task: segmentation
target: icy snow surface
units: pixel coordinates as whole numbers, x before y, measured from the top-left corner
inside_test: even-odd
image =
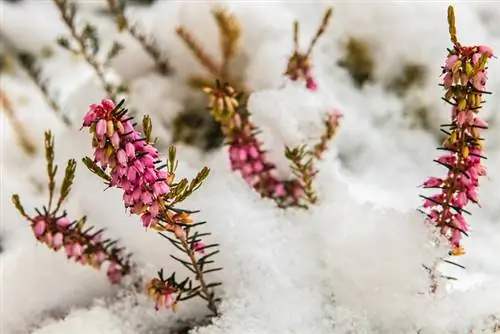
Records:
[[[201,166],[208,165],[212,171],[205,185],[185,205],[197,210],[222,250],[217,260],[224,270],[215,276],[221,281],[222,316],[209,325],[195,329],[192,333],[467,333],[470,328],[487,333],[493,326],[487,318],[500,312],[500,60],[491,59],[488,89],[496,93],[488,97],[483,113],[492,126],[486,133],[489,176],[481,186],[482,209],[472,208],[471,237],[465,241],[467,255],[457,259],[467,270],[446,267],[442,269],[460,279],[449,291],[430,298],[423,296],[429,282],[421,265],[430,262],[444,250],[429,247],[429,233],[415,209],[420,203],[418,186],[428,175],[441,175],[444,171],[432,163],[439,140],[438,125],[448,118],[448,106],[440,100],[439,73],[449,43],[445,2],[266,2],[234,1],[225,3],[242,23],[246,82],[255,92],[249,104],[255,121],[264,131],[261,137],[284,176],[289,172],[281,152],[284,145],[311,143],[319,133],[324,113],[336,107],[344,114],[340,132],[319,168],[318,188],[320,203],[307,212],[277,210],[272,202],[260,199],[229,166],[225,147],[207,155],[181,145],[177,148],[181,159],[179,175],[191,178]],[[156,311],[144,294],[111,288],[103,274],[67,261],[63,254],[56,254],[36,243],[27,224],[10,204],[11,193],[19,193],[28,210],[44,203],[45,195],[33,184],[46,182],[43,156],[24,157],[2,112],[1,192],[0,259],[1,332],[6,334],[27,333],[85,333],[100,334],[165,333],[202,320],[206,307],[198,301],[182,303],[178,312]],[[176,77],[162,78],[152,72],[151,62],[137,45],[125,36],[118,36],[127,47],[115,62],[115,71],[131,84],[130,103],[141,114],[151,114],[156,125],[155,134],[169,142],[171,129],[159,125],[170,121],[190,96],[184,84],[185,77],[204,73],[174,33],[175,25],[186,24],[206,46],[208,52],[218,53],[217,31],[208,11],[215,2],[168,1],[158,0],[151,8],[131,13],[158,42],[176,70]],[[103,191],[104,185],[80,165],[74,190],[66,208],[74,218],[86,214],[93,225],[107,228],[107,234],[121,240],[139,265],[146,280],[159,269],[183,271],[168,258],[172,246],[150,231],[144,231],[137,219],[125,215],[119,191]],[[2,88],[13,101],[16,111],[41,149],[43,131],[52,128],[56,139],[56,158],[59,163],[91,153],[88,133],[63,127],[25,76],[2,76]],[[50,1],[24,0],[15,5],[0,1],[1,30],[18,48],[35,52],[65,31]],[[55,54],[45,65],[53,90],[59,92],[66,113],[78,124],[89,103],[98,102],[102,96],[90,70],[83,63],[54,47]],[[281,75],[292,47],[292,20],[301,20],[301,44],[307,44],[328,4],[335,7],[333,21],[314,52],[314,71],[321,89],[314,94],[286,81]],[[485,44],[500,52],[500,7],[493,2],[472,1],[455,5],[459,37],[464,44]],[[350,35],[369,41],[375,61],[375,81],[360,89],[354,86],[346,70],[337,65]],[[408,63],[425,64],[429,73],[424,83],[402,98],[386,90],[387,83]],[[106,41],[113,37],[113,25],[90,11],[104,7],[104,1],[83,1],[86,16],[98,23]],[[428,107],[431,130],[412,126],[417,106]]]

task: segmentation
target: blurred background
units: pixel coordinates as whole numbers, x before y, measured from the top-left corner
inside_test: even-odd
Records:
[[[443,2],[421,1],[256,1],[86,0],[67,2],[44,0],[1,0],[0,4],[1,138],[1,205],[0,250],[2,285],[2,314],[5,333],[26,333],[35,328],[41,333],[76,332],[77,325],[43,330],[45,322],[26,318],[45,319],[48,325],[67,316],[70,307],[90,307],[95,299],[116,296],[103,279],[36,245],[27,224],[18,215],[10,201],[11,193],[21,193],[28,208],[44,202],[46,181],[42,133],[51,128],[56,139],[56,160],[60,162],[90,154],[89,134],[78,130],[89,105],[109,96],[124,97],[129,108],[136,116],[151,115],[160,151],[172,144],[178,146],[182,174],[190,178],[201,166],[209,165],[214,172],[207,188],[214,196],[201,195],[188,203],[225,210],[227,197],[234,197],[233,217],[247,211],[272,212],[246,218],[262,222],[303,220],[305,216],[283,216],[267,204],[256,204],[251,193],[231,174],[220,128],[206,109],[207,98],[200,88],[221,79],[254,96],[249,106],[269,153],[285,176],[289,172],[281,153],[284,145],[312,142],[318,135],[324,113],[337,107],[345,117],[322,167],[327,176],[319,181],[319,192],[326,198],[323,207],[328,208],[327,199],[347,197],[355,203],[391,210],[392,225],[421,204],[419,184],[429,176],[443,174],[443,170],[432,162],[444,137],[438,126],[449,121],[450,106],[441,100],[440,76],[450,42],[445,7],[454,4],[459,38],[466,45],[484,44],[500,51],[500,7],[494,1]],[[472,207],[471,236],[465,242],[468,253],[461,261],[469,270],[453,273],[465,278],[456,287],[465,290],[500,278],[500,106],[500,61],[490,60],[488,90],[482,114],[491,127],[485,132],[488,175],[483,181],[480,193],[482,208]],[[103,185],[81,167],[67,209],[77,215],[86,215],[125,241],[149,273],[165,263],[164,244],[152,236],[130,226],[138,223],[123,214],[119,193],[102,193]],[[293,50],[293,20],[300,22],[299,47],[306,50],[329,5],[334,7],[333,18],[312,52],[313,73],[320,89],[313,95],[283,76]],[[97,305],[87,311],[89,317],[100,319],[101,325],[92,322],[91,333],[169,332],[168,317],[162,319],[139,308],[131,313],[127,329],[120,325],[120,305],[102,312]],[[286,326],[270,321],[268,325],[254,328],[256,333],[278,332]],[[230,55],[224,54],[223,41],[233,36],[236,41]],[[197,310],[174,317],[178,321],[200,316]],[[224,322],[218,332],[244,333]],[[223,72],[212,71],[209,63],[225,64]],[[497,290],[489,290],[489,298],[500,300]],[[217,221],[220,211],[206,214]],[[257,323],[266,323],[256,309]],[[371,238],[374,247],[385,240]],[[225,234],[223,225],[217,225],[216,231]],[[237,282],[241,271],[228,281]],[[310,333],[325,332],[319,326]]]

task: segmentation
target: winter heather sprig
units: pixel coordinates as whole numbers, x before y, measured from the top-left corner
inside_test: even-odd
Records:
[[[64,178],[61,185],[59,198],[54,202],[54,193],[56,185],[55,178],[57,171],[57,167],[54,163],[54,141],[50,132],[45,132],[45,148],[49,181],[48,185],[49,195],[48,204],[41,209],[35,209],[37,215],[32,217],[27,214],[17,194],[12,196],[12,201],[21,215],[30,222],[35,238],[40,242],[55,251],[64,250],[68,258],[84,265],[88,265],[98,269],[106,266],[107,275],[111,283],[116,284],[120,283],[125,275],[129,274],[132,267],[130,261],[131,254],[124,254],[124,248],[118,247],[117,242],[109,239],[104,239],[102,229],[95,231],[93,227],[85,227],[86,217],[71,222],[65,211],[61,212],[61,206],[70,193],[76,170],[76,161],[72,159],[68,161]]]
[[[445,90],[444,100],[452,105],[451,116],[451,122],[442,126],[442,130],[448,137],[439,149],[446,152],[435,161],[447,169],[447,174],[443,177],[431,177],[422,184],[424,188],[440,189],[438,193],[429,197],[421,196],[425,199],[423,206],[429,221],[439,228],[441,234],[449,240],[451,247],[450,255],[460,255],[465,253],[461,243],[462,234],[467,234],[469,228],[464,215],[470,213],[464,208],[471,202],[479,204],[478,190],[480,177],[486,175],[486,170],[481,161],[485,158],[483,152],[483,140],[480,135],[481,129],[487,129],[488,124],[478,116],[481,108],[483,94],[491,94],[485,90],[487,78],[487,63],[489,58],[493,57],[493,51],[488,46],[464,46],[459,43],[456,36],[455,19],[453,9],[450,5],[448,9],[449,28],[453,49],[449,49],[443,69],[443,86]]]
[[[97,31],[96,27],[88,23],[85,24],[82,29],[78,29],[76,25],[76,4],[68,0],[53,0],[53,1],[60,13],[63,22],[70,32],[71,38],[61,37],[57,40],[58,44],[74,54],[82,57],[94,71],[102,86],[110,99],[116,99],[117,95],[126,92],[126,87],[118,82],[118,78],[111,73],[108,67],[109,62],[116,56],[121,49],[121,45],[115,42],[107,52],[105,59],[100,60],[100,43],[97,35]]]
[[[236,17],[226,10],[222,8],[217,8],[212,11],[212,14],[219,30],[220,50],[222,57],[221,61],[217,61],[213,56],[205,52],[203,46],[185,26],[181,26],[177,27],[176,32],[197,60],[211,76],[205,77],[191,77],[190,82],[191,86],[201,89],[207,86],[211,86],[214,81],[218,80],[229,83],[240,90],[245,90],[239,74],[230,72],[231,64],[240,51],[241,31],[240,23]]]
[[[289,59],[286,70],[284,74],[289,77],[293,81],[304,81],[308,90],[317,91],[317,83],[312,74],[312,70],[311,55],[314,47],[320,38],[324,33],[328,25],[333,12],[333,8],[329,7],[325,13],[322,22],[310,43],[306,53],[301,53],[299,50],[299,22],[294,20],[294,29],[293,33],[294,49],[292,56]]]
[[[125,30],[141,45],[144,50],[151,58],[153,60],[158,71],[162,75],[168,75],[172,70],[169,63],[163,59],[160,51],[152,40],[142,33],[141,33],[135,24],[131,24],[125,14],[125,10],[126,2],[123,0],[107,0],[108,7],[115,17],[116,23],[119,31]]]
[[[315,159],[318,159],[327,148],[327,142],[332,139],[338,126],[340,115],[336,110],[326,120],[326,132],[321,138],[319,142],[311,151],[304,146],[296,148],[285,148],[285,155],[291,162],[295,178],[284,180],[278,179],[276,165],[268,160],[260,142],[256,136],[259,131],[255,125],[250,121],[250,114],[246,107],[248,97],[243,94],[237,94],[230,85],[221,85],[218,81],[215,89],[208,88],[204,90],[210,97],[209,107],[213,116],[220,124],[229,148],[229,157],[232,169],[240,172],[245,181],[257,191],[263,197],[272,199],[282,208],[292,206],[306,208],[317,201],[317,197],[313,188],[313,180],[317,173],[314,165]]]
[[[109,187],[120,188],[123,192],[124,204],[129,213],[140,216],[144,227],[149,227],[154,229],[171,242],[174,247],[186,255],[186,260],[170,255],[194,275],[194,279],[187,278],[180,282],[176,280],[174,272],[170,277],[164,278],[162,269],[158,274],[158,278],[153,279],[148,286],[148,293],[155,298],[157,310],[163,307],[175,310],[177,302],[198,296],[207,302],[207,306],[214,315],[218,314],[217,306],[219,299],[215,297],[214,288],[221,283],[208,283],[206,275],[222,269],[210,267],[213,262],[213,256],[219,252],[217,244],[205,244],[202,239],[211,234],[195,232],[195,227],[205,224],[205,222],[193,223],[192,214],[196,212],[177,208],[175,205],[183,201],[200,187],[209,172],[209,168],[204,167],[190,183],[187,179],[175,181],[175,172],[178,165],[175,148],[170,148],[167,163],[162,163],[158,151],[151,142],[152,124],[147,115],[143,120],[144,135],[137,131],[132,117],[128,116],[122,100],[117,106],[110,100],[104,100],[99,104],[93,104],[84,118],[83,127],[89,128],[94,149],[94,158],[85,157],[84,162],[91,171],[105,180]],[[208,249],[216,249],[205,254]]]

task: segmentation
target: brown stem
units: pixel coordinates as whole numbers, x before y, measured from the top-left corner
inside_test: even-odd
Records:
[[[29,137],[25,127],[19,120],[16,116],[14,110],[10,101],[5,93],[0,88],[0,104],[10,122],[14,130],[17,135],[19,142],[24,151],[27,155],[32,156],[36,153],[37,149],[35,145]]]
[[[108,6],[115,16],[119,29],[124,28],[128,31],[131,36],[138,41],[143,48],[146,52],[153,60],[158,70],[162,75],[166,75],[171,72],[171,68],[167,61],[161,59],[161,55],[157,48],[152,44],[148,42],[145,36],[138,32],[136,28],[130,24],[127,18],[124,14],[116,0],[107,0]]]
[[[208,71],[216,78],[220,78],[221,74],[221,66],[217,65],[217,64],[210,55],[206,54],[190,32],[184,27],[180,25],[176,30],[177,35],[183,40],[186,45],[196,58],[205,68]]]
[[[210,290],[204,278],[203,273],[200,267],[196,258],[194,250],[190,248],[186,240],[181,238],[181,243],[192,264],[193,268],[196,272],[196,279],[200,281],[201,290],[203,293],[205,298],[208,303],[208,307],[214,314],[216,316],[218,315],[218,311],[214,297],[214,294]]]
[[[67,1],[54,0],[55,3],[60,12],[63,21],[69,30],[72,36],[77,42],[80,48],[79,52],[84,58],[87,63],[93,68],[101,83],[103,87],[106,91],[110,99],[114,101],[116,98],[116,94],[113,90],[111,85],[106,81],[105,77],[104,72],[101,65],[96,61],[96,59],[87,52],[87,48],[84,41],[78,33],[72,21],[71,17],[67,16],[65,10],[66,12]]]

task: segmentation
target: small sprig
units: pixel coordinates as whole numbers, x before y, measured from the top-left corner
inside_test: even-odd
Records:
[[[317,196],[315,193],[313,185],[313,181],[318,171],[314,167],[314,161],[310,151],[308,151],[306,145],[302,145],[295,148],[285,147],[285,156],[291,163],[291,168],[294,175],[300,182],[306,199],[308,203],[313,204],[317,203]]]
[[[165,307],[175,308],[176,302],[198,296],[205,300],[209,309],[214,315],[218,314],[217,307],[219,299],[215,297],[213,288],[221,283],[208,283],[205,275],[221,269],[206,267],[213,262],[212,256],[218,253],[217,250],[198,258],[197,253],[204,253],[205,249],[218,247],[218,245],[205,245],[201,238],[211,234],[194,232],[194,227],[202,225],[206,222],[194,223],[191,215],[196,212],[177,208],[175,205],[183,201],[200,187],[209,173],[209,168],[203,168],[193,180],[189,181],[187,179],[175,180],[175,174],[178,164],[175,147],[170,147],[166,163],[160,159],[158,151],[150,141],[152,125],[148,116],[143,119],[144,136],[134,129],[133,117],[128,117],[123,100],[117,105],[109,100],[104,100],[99,104],[91,105],[89,112],[84,116],[83,127],[89,128],[95,150],[94,159],[86,158],[86,164],[91,171],[107,181],[108,187],[115,187],[123,190],[123,200],[126,208],[131,214],[140,215],[143,226],[153,228],[187,256],[186,260],[173,256],[196,277],[187,279],[180,283],[175,282],[175,273],[168,279],[164,279],[162,270],[158,278],[151,281],[147,292],[156,298],[156,308]],[[172,296],[178,294],[174,302]]]
[[[7,118],[10,122],[13,129],[17,137],[19,143],[24,152],[29,156],[34,156],[38,149],[30,137],[24,125],[17,117],[13,107],[9,99],[2,89],[0,89],[0,102],[1,108]]]
[[[153,60],[159,73],[163,75],[168,75],[172,70],[168,62],[162,58],[162,54],[154,42],[150,41],[144,34],[140,32],[136,25],[132,25],[125,14],[125,7],[126,5],[124,0],[107,0],[108,6],[115,17],[115,19],[119,32],[126,30],[142,47]]]
[[[449,6],[448,13],[449,31],[454,47],[449,50],[443,70],[443,86],[445,90],[444,100],[452,106],[450,123],[442,125],[441,131],[448,136],[439,149],[447,153],[433,161],[447,169],[447,174],[444,178],[431,177],[422,184],[424,188],[439,189],[439,193],[431,196],[421,196],[424,200],[423,206],[428,222],[436,226],[442,235],[449,240],[451,247],[450,255],[456,256],[464,254],[464,250],[461,244],[462,235],[468,235],[468,225],[463,214],[471,214],[465,208],[469,202],[479,204],[479,198],[477,192],[480,177],[486,175],[486,168],[482,165],[484,141],[480,134],[481,129],[488,129],[488,124],[478,116],[481,109],[483,94],[489,94],[485,89],[487,77],[487,60],[493,56],[492,50],[485,46],[462,46],[457,40],[453,7]],[[434,292],[437,286],[434,281],[432,289]],[[436,277],[434,269],[430,276]]]
[[[237,18],[226,10],[221,8],[211,11],[219,30],[220,48],[222,56],[222,60],[218,62],[210,55],[205,52],[201,44],[187,28],[183,26],[179,26],[176,30],[177,35],[181,38],[194,56],[209,73],[211,77],[194,77],[189,80],[192,86],[200,89],[212,84],[215,80],[219,80],[223,82],[229,82],[232,86],[244,91],[243,85],[233,72],[232,74],[229,69],[231,62],[239,52],[239,46],[241,38],[241,28]]]
[[[314,147],[312,151],[315,158],[317,159],[321,159],[322,155],[328,148],[328,144],[335,136],[337,132],[340,125],[340,119],[342,118],[342,114],[338,110],[334,110],[327,115],[324,121],[324,126],[325,130],[321,137],[319,141]]]
[[[299,30],[300,26],[298,21],[294,21],[293,26],[293,34],[294,48],[292,56],[289,59],[286,70],[284,74],[292,80],[294,81],[301,80],[305,81],[307,89],[313,91],[317,91],[317,84],[311,73],[312,66],[310,58],[315,45],[319,39],[324,33],[328,25],[333,12],[333,8],[329,7],[325,13],[322,21],[315,35],[311,41],[305,54],[299,51]]]
[[[102,62],[98,61],[98,54],[100,50],[100,45],[96,28],[87,22],[82,29],[77,29],[75,20],[76,12],[76,5],[68,0],[53,0],[53,1],[60,13],[63,22],[71,33],[71,39],[64,37],[58,38],[58,44],[62,47],[77,55],[82,56],[87,63],[91,66],[110,99],[115,99],[118,94],[126,91],[126,87],[111,82],[107,76],[105,67],[110,57],[114,57],[120,48],[116,44],[108,52],[108,59]]]
[[[108,277],[111,283],[116,284],[120,283],[123,277],[130,273],[132,266],[130,262],[131,253],[124,255],[124,248],[118,247],[117,242],[110,239],[103,239],[103,229],[95,231],[93,227],[85,227],[86,217],[71,222],[65,211],[61,212],[61,205],[70,193],[76,170],[76,161],[72,159],[68,161],[59,196],[55,209],[51,209],[54,199],[55,177],[57,173],[57,167],[54,163],[54,140],[51,132],[45,132],[45,145],[49,186],[49,197],[48,204],[41,209],[35,209],[37,215],[32,217],[27,214],[17,194],[12,196],[12,202],[22,217],[29,221],[35,237],[38,241],[55,251],[64,249],[68,258],[85,265],[89,265],[97,269],[106,264]]]
[[[285,208],[291,206],[305,208],[318,200],[313,190],[313,182],[316,172],[313,164],[315,159],[318,159],[327,147],[327,142],[332,139],[338,126],[340,114],[335,111],[328,118],[326,122],[326,133],[322,135],[320,141],[312,150],[305,147],[285,149],[285,156],[291,161],[294,178],[287,180],[280,180],[276,174],[276,165],[268,160],[260,142],[257,137],[258,129],[250,120],[250,114],[246,106],[248,97],[244,94],[238,93],[229,85],[216,82],[215,88],[205,88],[204,90],[209,96],[209,108],[214,118],[219,122],[229,148],[229,157],[232,169],[239,171],[247,183],[251,186],[263,197],[273,199],[279,207]]]

